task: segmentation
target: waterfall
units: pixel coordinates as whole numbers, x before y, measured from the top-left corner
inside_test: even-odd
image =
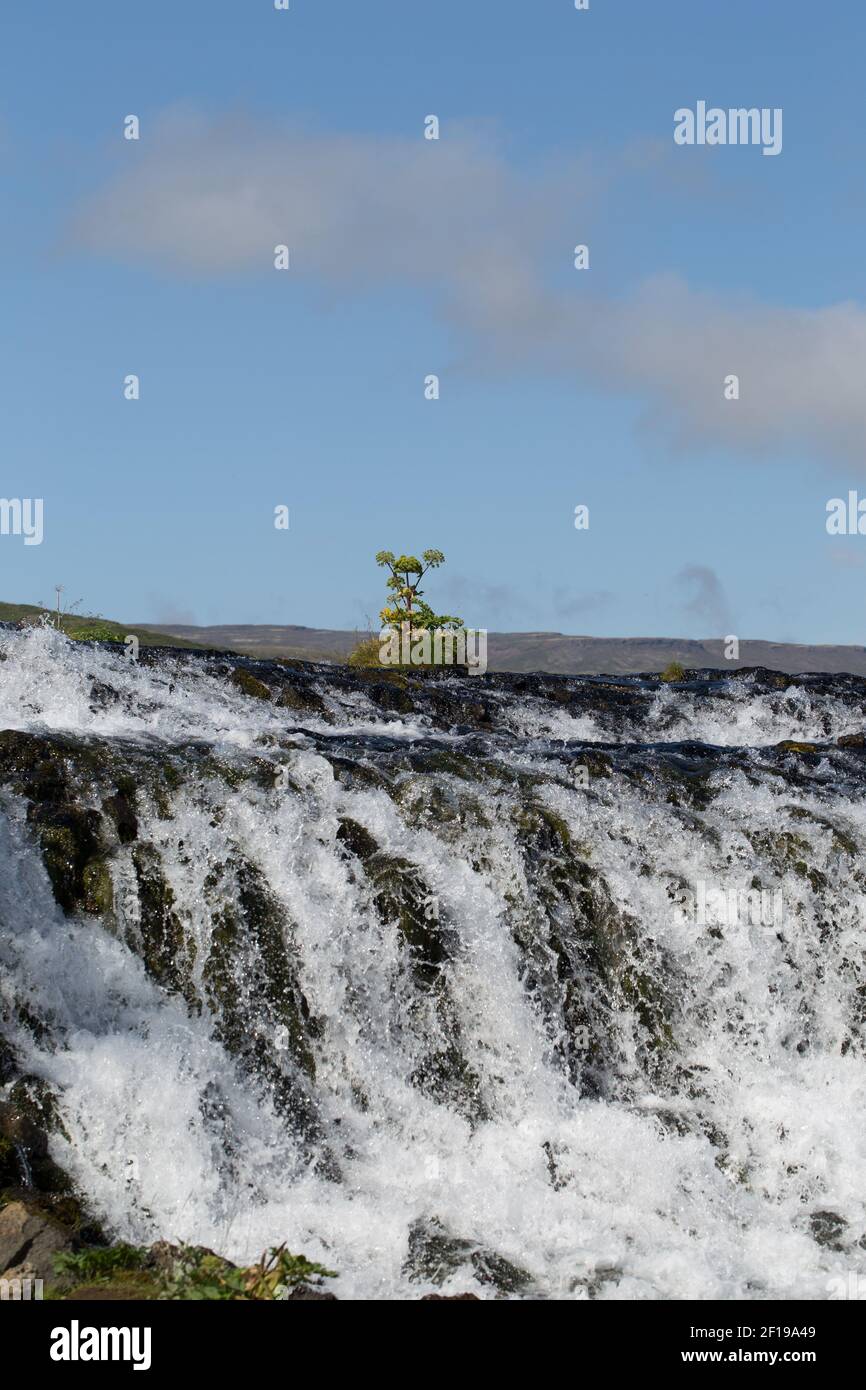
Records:
[[[51,1095],[50,1154],[118,1240],[189,1240],[244,1262],[280,1241],[339,1272],[339,1297],[414,1298],[431,1291],[552,1299],[826,1299],[833,1282],[866,1272],[866,1020],[864,679],[707,671],[672,686],[657,679],[382,672],[143,647],[136,662],[108,644],[73,643],[49,627],[0,631],[0,1031],[10,1060],[6,1092],[23,1076]]]

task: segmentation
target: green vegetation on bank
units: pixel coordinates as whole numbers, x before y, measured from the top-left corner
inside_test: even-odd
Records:
[[[286,1250],[285,1244],[269,1249],[257,1262],[241,1268],[206,1248],[162,1242],[149,1249],[125,1244],[60,1252],[54,1256],[56,1282],[48,1284],[46,1295],[51,1301],[76,1301],[95,1297],[104,1300],[138,1299],[172,1301],[278,1301],[305,1293],[323,1297],[323,1280],[337,1278],[337,1273]]]
[[[76,640],[124,642],[126,636],[136,636],[143,647],[168,646],[204,650],[204,645],[188,640],[118,623],[98,615],[77,615],[70,613],[63,613],[58,616],[55,611],[33,604],[14,604],[0,602],[0,621],[32,625],[47,617],[53,625],[58,626],[69,637]]]

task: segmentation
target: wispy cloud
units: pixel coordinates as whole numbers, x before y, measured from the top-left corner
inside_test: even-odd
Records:
[[[683,568],[676,576],[676,583],[691,595],[683,606],[685,611],[707,625],[709,635],[729,635],[732,630],[732,618],[724,588],[716,572],[708,566],[692,564]]]
[[[490,584],[457,574],[436,579],[436,600],[430,595],[431,605],[437,612],[444,605],[460,608],[459,615],[471,626],[490,627],[503,620],[511,620],[513,615],[527,612],[529,607],[524,596],[508,584]]]
[[[148,620],[163,625],[197,625],[197,618],[192,610],[164,595],[156,592],[151,592],[148,596]]]
[[[573,618],[593,614],[609,607],[616,596],[608,590],[597,590],[581,594],[574,594],[563,588],[557,587],[553,594],[554,609],[558,616]]]
[[[481,360],[536,370],[645,401],[645,425],[679,448],[723,445],[755,455],[809,448],[866,463],[866,310],[853,301],[815,309],[792,308],[700,292],[674,276],[655,277],[615,298],[594,295],[586,272],[562,281],[574,241],[586,238],[611,180],[656,177],[669,186],[676,173],[669,154],[659,150],[635,172],[635,146],[624,151],[613,174],[582,159],[534,174],[509,165],[490,138],[454,128],[441,140],[326,135],[176,115],[167,118],[132,155],[136,167],[116,176],[80,210],[74,227],[80,245],[131,262],[155,261],[176,272],[208,275],[272,267],[274,245],[288,244],[296,276],[340,287],[400,282],[423,287]],[[739,400],[725,400],[724,381],[732,373],[740,378]]]

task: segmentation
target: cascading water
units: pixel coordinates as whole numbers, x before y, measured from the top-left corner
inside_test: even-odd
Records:
[[[544,1298],[827,1298],[835,1281],[866,1274],[866,1067],[864,680],[714,672],[670,688],[657,680],[382,673],[143,649],[140,661],[42,629],[0,632],[0,1014],[9,1077],[34,1078],[52,1097],[51,1154],[118,1239],[194,1241],[242,1262],[281,1241],[336,1270],[339,1297],[414,1298],[430,1290]]]

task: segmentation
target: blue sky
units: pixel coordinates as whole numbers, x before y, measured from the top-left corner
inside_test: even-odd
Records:
[[[4,324],[0,378],[6,434],[0,495],[45,499],[44,543],[0,535],[0,598],[48,602],[58,581],[89,610],[126,620],[364,625],[385,599],[375,551],[444,549],[448,565],[427,584],[427,598],[475,626],[612,635],[717,635],[863,644],[866,536],[827,536],[826,501],[866,485],[866,345],[862,67],[866,10],[852,1],[593,0],[584,14],[569,0],[293,0],[286,14],[266,0],[148,0],[147,5],[47,3],[6,14],[0,68],[0,156]],[[784,150],[674,146],[673,112],[703,99],[711,105],[783,108]],[[724,373],[741,375],[741,400],[722,402]],[[291,271],[273,270],[275,241],[291,245]],[[590,270],[572,269],[575,243],[590,245]],[[141,400],[122,398],[127,373],[141,376]],[[128,113],[142,122],[138,143],[121,138]],[[422,139],[427,114],[440,117],[440,141]],[[291,508],[289,532],[272,527],[277,504]],[[576,504],[590,506],[589,531],[573,528]],[[424,400],[424,378],[439,375],[440,400]]]

